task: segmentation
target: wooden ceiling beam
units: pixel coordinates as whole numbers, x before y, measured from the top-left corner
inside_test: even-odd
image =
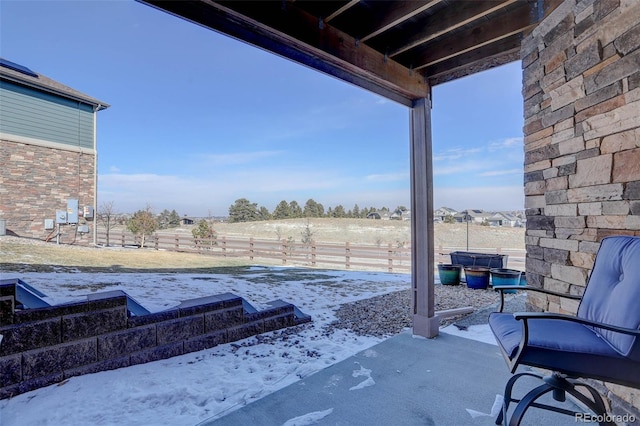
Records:
[[[494,1],[488,2],[482,2],[478,1],[474,2],[466,1],[453,3],[447,8],[443,9],[442,13],[433,15],[429,25],[425,25],[423,29],[413,34],[401,45],[390,49],[389,57],[393,57],[437,38],[447,33],[498,11],[518,1],[519,0],[506,0],[499,3]]]
[[[421,1],[416,1],[398,2],[396,7],[392,10],[378,23],[376,27],[369,30],[370,32],[360,39],[361,42],[365,42],[369,39],[374,37],[431,8],[441,2],[443,0],[423,0]]]
[[[430,84],[435,85],[458,78],[511,62],[519,59],[520,47],[521,40],[520,35],[514,35],[492,44],[455,57],[423,69]]]
[[[536,26],[534,13],[532,9],[533,5],[524,2],[508,14],[504,14],[490,20],[484,20],[478,25],[455,33],[419,47],[396,57],[397,61],[406,64],[409,60],[413,61],[413,69],[418,70],[475,50],[509,37],[526,31]]]
[[[324,19],[326,23],[328,23],[335,18],[360,2],[360,0],[351,0],[346,4]]]

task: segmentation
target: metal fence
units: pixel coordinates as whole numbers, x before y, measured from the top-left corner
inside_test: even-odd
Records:
[[[196,239],[189,235],[179,234],[154,233],[145,238],[145,247],[150,249],[200,254],[228,258],[243,258],[252,261],[267,260],[284,265],[371,270],[385,270],[389,272],[411,272],[411,248],[408,244],[400,246],[391,244],[381,245],[354,244],[347,242],[342,244],[314,242],[305,243],[288,240],[274,240],[219,236],[214,239]],[[525,249],[504,249],[470,248],[470,252],[508,254],[509,268],[524,269]],[[110,232],[109,244],[113,246],[132,247],[141,245],[141,238],[128,232]],[[437,247],[435,263],[450,263],[449,252],[465,249],[460,247]],[[99,244],[106,244],[106,233],[98,231],[97,238]]]

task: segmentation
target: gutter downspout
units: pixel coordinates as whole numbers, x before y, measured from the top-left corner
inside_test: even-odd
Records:
[[[94,107],[93,140],[94,158],[94,189],[93,208],[94,212],[93,219],[93,245],[96,246],[97,244],[97,225],[98,221],[97,218],[98,212],[97,208],[98,186],[98,178],[97,180],[98,172],[98,161],[97,138],[97,112],[101,109],[102,105],[99,104]]]

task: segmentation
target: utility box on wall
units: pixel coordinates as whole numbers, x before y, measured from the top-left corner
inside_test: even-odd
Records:
[[[54,229],[54,220],[52,219],[45,219],[44,222],[44,229],[46,230],[50,230]]]
[[[70,223],[78,223],[78,209],[79,203],[77,199],[68,199],[67,202],[67,222]]]
[[[67,211],[63,210],[57,210],[56,213],[56,224],[66,224],[67,222]]]
[[[84,218],[87,219],[92,219],[94,216],[94,210],[92,206],[84,206],[83,213]]]

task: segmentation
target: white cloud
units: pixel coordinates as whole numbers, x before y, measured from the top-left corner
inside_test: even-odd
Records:
[[[452,161],[457,160],[464,157],[474,156],[479,153],[481,153],[484,149],[482,146],[477,148],[464,149],[458,148],[453,148],[433,155],[433,159],[434,163],[441,161]]]
[[[386,182],[405,181],[409,182],[410,177],[408,171],[404,172],[393,173],[383,174],[374,174],[366,176],[364,180],[371,182]]]
[[[488,145],[489,149],[514,148],[522,148],[523,144],[523,137],[510,137],[512,138],[507,138],[497,141],[493,141]]]
[[[524,209],[524,190],[522,186],[494,186],[492,187],[438,187],[434,188],[434,203],[436,208],[443,206],[447,206],[459,210],[474,208],[492,211],[515,210],[520,210]]]
[[[282,155],[285,151],[255,151],[253,152],[230,153],[224,154],[200,154],[197,158],[201,161],[205,161],[208,165],[217,166],[224,166],[246,164],[251,163],[268,158]]]

